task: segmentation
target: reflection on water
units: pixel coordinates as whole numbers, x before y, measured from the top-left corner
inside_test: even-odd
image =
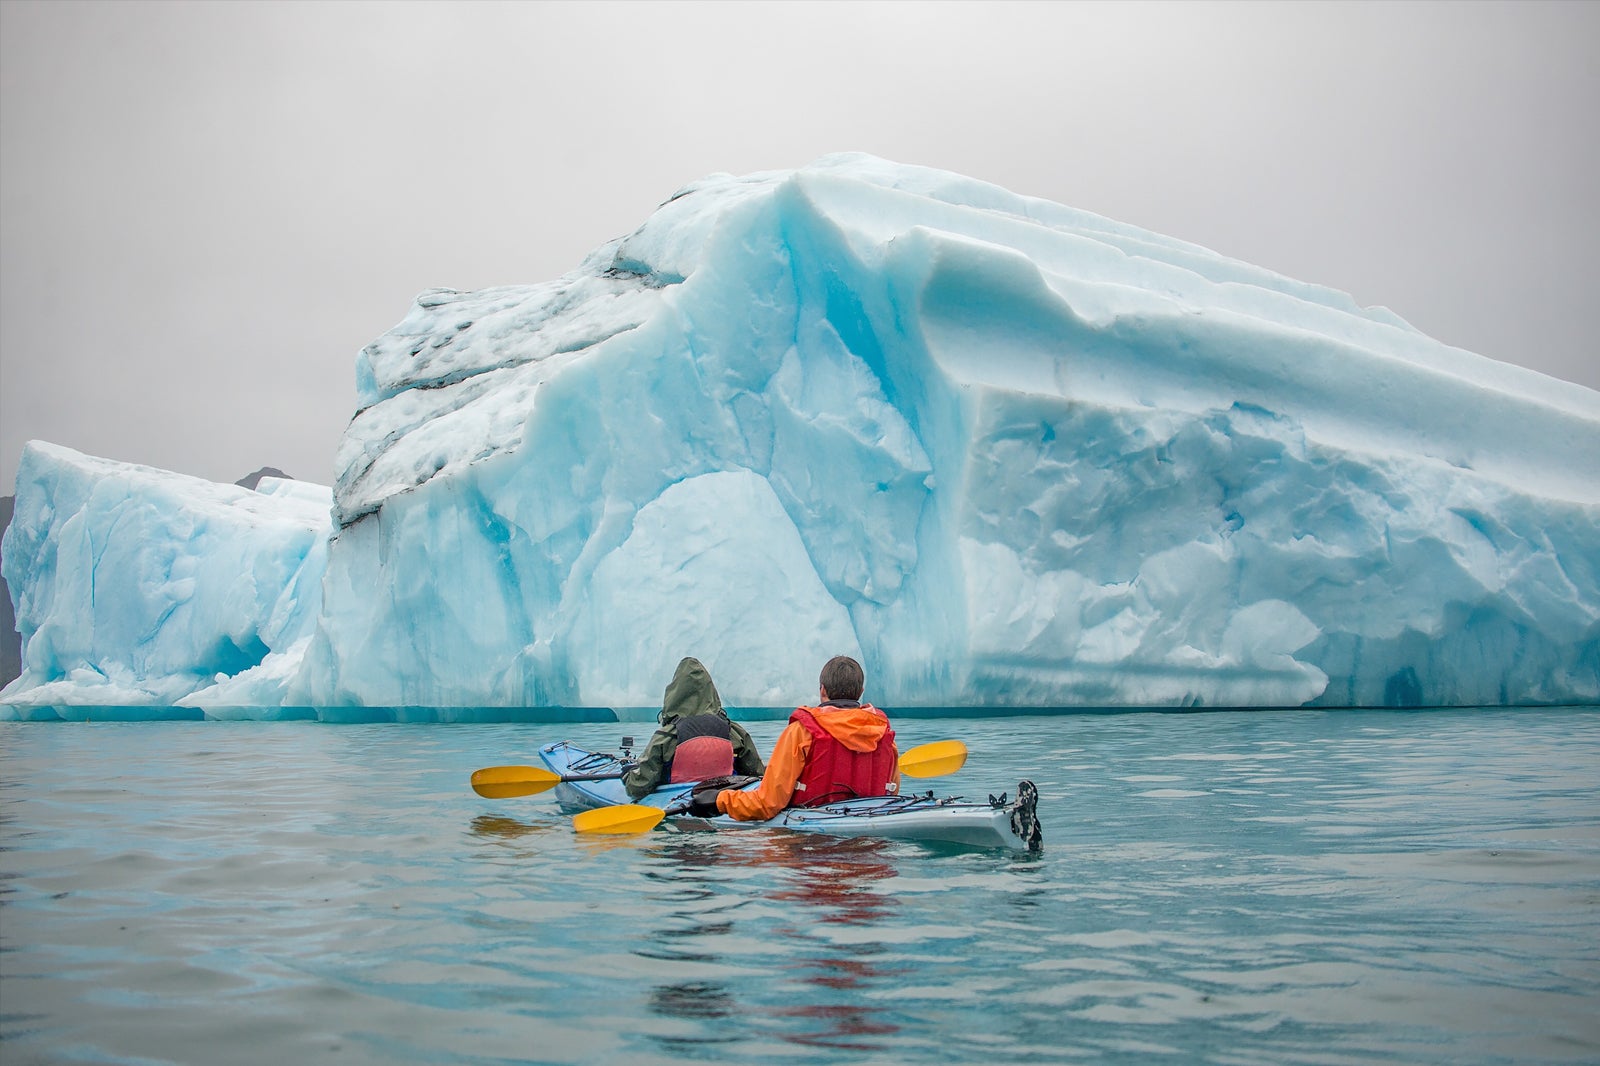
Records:
[[[532,823],[514,818],[497,815],[479,815],[471,821],[470,832],[475,836],[508,840],[546,831],[550,827],[546,824]]]
[[[282,725],[213,723],[0,725],[0,1062],[439,1064],[509,1062],[1104,1063],[1326,1064],[1453,1063],[1486,1066],[1600,1062],[1600,802],[1600,712],[1559,710],[1085,716],[908,724],[906,746],[959,734],[973,754],[939,791],[980,799],[1027,778],[1039,783],[1047,849],[1037,856],[767,831],[580,838],[548,795],[488,802],[466,787],[473,768],[522,762],[560,735],[595,748],[615,745],[616,727]],[[753,724],[757,746],[769,748],[782,722]]]
[[[892,846],[889,841],[867,838],[829,839],[822,835],[772,836],[760,844],[760,862],[784,871],[783,887],[772,894],[772,898],[803,905],[802,914],[814,921],[867,925],[892,918],[897,902],[885,888],[898,872],[888,857]]]
[[[691,981],[660,984],[651,993],[651,1010],[659,1015],[689,1019],[730,1019],[747,1034],[801,1045],[863,1051],[885,1047],[867,1038],[890,1036],[900,1030],[887,1011],[865,1000],[877,983],[899,979],[902,968],[876,966],[871,959],[886,949],[871,939],[838,944],[813,935],[817,925],[875,926],[892,922],[898,902],[887,888],[897,875],[888,841],[803,834],[752,832],[726,836],[686,835],[661,849],[662,863],[645,875],[664,887],[649,897],[666,907],[659,925],[644,935],[634,953],[644,958],[700,963],[722,961],[720,948],[743,936],[755,942],[770,939],[783,957],[773,964],[786,981],[824,991],[799,994],[790,1002],[763,1002],[753,996],[742,1001],[738,982]],[[729,871],[758,871],[766,887],[759,898],[769,905],[741,922],[739,900],[729,899]],[[663,1037],[661,1046],[681,1050],[700,1042],[725,1043],[734,1037],[719,1026],[695,1037]]]
[[[690,982],[657,986],[651,993],[651,1008],[656,1014],[693,1019],[727,1018],[738,1012],[737,1004],[730,990],[722,984],[710,982]],[[714,1041],[711,1036],[698,1036],[687,1040],[680,1039],[667,1041],[674,1046],[681,1046]],[[723,1041],[734,1039],[730,1034]]]

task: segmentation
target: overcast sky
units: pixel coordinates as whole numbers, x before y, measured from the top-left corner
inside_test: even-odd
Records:
[[[352,413],[354,353],[402,318],[419,290],[539,282],[568,271],[593,247],[632,229],[678,188],[703,174],[789,168],[842,149],[948,169],[1158,231],[1389,307],[1439,340],[1600,389],[1596,287],[1600,3],[886,4],[58,3],[2,2],[0,28],[0,493],[11,492],[22,442],[39,437],[95,454],[231,481],[264,464],[329,484],[336,441]]]

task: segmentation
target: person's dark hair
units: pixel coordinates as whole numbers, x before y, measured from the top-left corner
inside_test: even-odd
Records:
[[[835,656],[826,663],[820,672],[819,683],[829,698],[843,700],[859,700],[864,689],[864,673],[860,664],[855,660],[847,656]]]

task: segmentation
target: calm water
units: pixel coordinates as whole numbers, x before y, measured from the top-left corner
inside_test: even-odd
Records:
[[[0,724],[0,1061],[26,1063],[880,1062],[885,1063],[1523,1063],[1600,1061],[1600,711],[1590,711],[1274,712],[901,721],[902,746],[959,736],[973,755],[939,790],[979,798],[1029,776],[1040,785],[1047,850],[1038,856],[772,834],[655,834],[616,844],[577,839],[548,796],[486,802],[466,788],[473,768],[532,759],[537,744],[562,737],[610,749],[625,727],[613,725]],[[768,748],[780,725],[757,722],[751,732]]]

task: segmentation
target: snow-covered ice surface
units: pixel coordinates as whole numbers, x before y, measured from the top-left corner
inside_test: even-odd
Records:
[[[874,700],[887,706],[1440,705],[1595,702],[1600,686],[1600,393],[1439,344],[1388,312],[1167,237],[952,174],[847,154],[794,171],[704,178],[557,281],[471,292],[432,290],[357,358],[358,410],[340,447],[330,516],[303,495],[261,493],[245,508],[220,488],[40,446],[26,454],[4,563],[25,641],[25,674],[4,691],[0,714],[42,704],[133,701],[219,706],[644,706],[655,703],[679,656],[701,657],[730,705],[784,705],[808,698],[827,654],[860,654]]]

